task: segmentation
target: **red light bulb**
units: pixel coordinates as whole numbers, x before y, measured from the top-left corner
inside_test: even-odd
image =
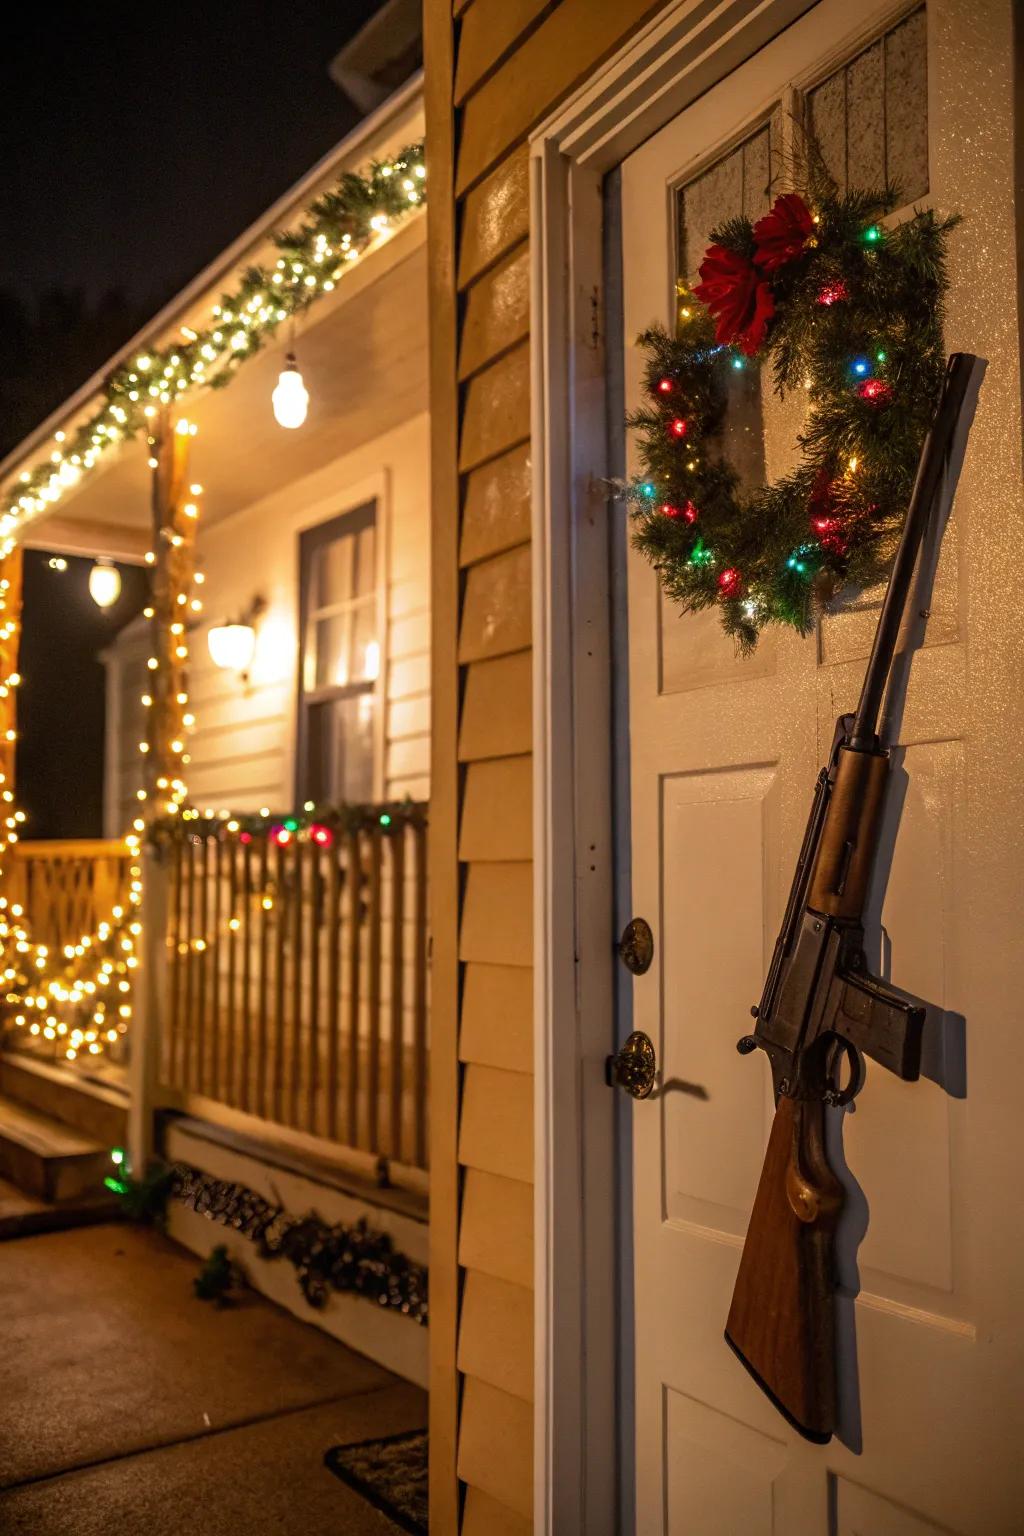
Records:
[[[672,435],[680,439],[686,436],[687,430],[687,423],[684,419],[676,417],[671,423],[669,429]]]
[[[742,586],[742,579],[739,571],[734,568],[727,568],[719,574],[718,581],[721,597],[730,598],[738,596]]]
[[[696,521],[698,513],[692,502],[688,500],[682,507],[667,503],[663,504],[660,509],[663,515],[675,519],[683,519],[686,523],[691,525]]]
[[[659,382],[657,386],[659,392],[666,395],[672,392],[674,386],[672,381],[668,378],[662,378]]]

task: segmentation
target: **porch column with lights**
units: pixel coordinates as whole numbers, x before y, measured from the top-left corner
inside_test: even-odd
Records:
[[[153,571],[153,592],[150,614],[152,640],[149,669],[146,740],[140,744],[145,756],[145,814],[135,822],[140,832],[145,822],[177,813],[186,799],[184,769],[187,764],[188,686],[188,624],[192,612],[199,488],[189,484],[189,447],[196,428],[183,418],[175,421],[166,408],[157,418],[148,440],[152,473],[152,549],[148,558]],[[142,934],[130,1057],[129,1151],[133,1175],[141,1178],[153,1155],[155,1113],[159,1105],[159,1070],[167,973],[168,857],[164,846],[144,842],[141,852],[143,889],[141,911]]]
[[[0,889],[8,901],[17,900],[16,875],[13,857],[8,858],[8,850],[17,837],[17,813],[15,807],[16,711],[16,690],[20,679],[18,671],[21,628],[20,621],[22,594],[22,548],[15,545],[0,561],[0,792],[4,809],[0,819]]]
[[[195,568],[198,487],[189,486],[189,447],[195,429],[184,417],[176,421],[165,410],[149,440],[152,481],[152,512],[153,534],[150,562],[153,566],[152,633],[147,737],[143,747],[147,757],[145,781],[151,817],[165,813],[173,814],[184,801],[186,792],[182,770],[188,759],[186,739],[188,692],[188,625]]]

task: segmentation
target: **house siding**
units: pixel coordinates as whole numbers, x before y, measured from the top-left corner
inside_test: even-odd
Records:
[[[383,712],[381,784],[384,797],[428,799],[430,763],[430,664],[429,516],[426,486],[429,455],[429,417],[424,413],[265,499],[200,531],[198,560],[206,578],[204,624],[192,639],[192,709],[196,717],[188,776],[191,797],[201,807],[251,812],[264,805],[280,810],[293,808],[297,701],[298,544],[300,532],[378,494],[378,526],[385,541],[384,615],[382,624]],[[244,610],[258,593],[269,605],[259,621],[257,650],[248,684],[212,666],[206,642],[208,626]]]
[[[435,797],[443,783],[450,837],[435,837],[433,869],[432,1225],[431,1530],[525,1533],[533,1526],[533,1215],[532,864],[529,249],[528,135],[534,126],[660,6],[636,0],[427,0],[425,11],[431,198],[428,211],[431,291],[432,505],[434,563],[433,694],[436,725],[433,754]],[[457,1028],[443,1029],[438,1006],[457,1012]]]

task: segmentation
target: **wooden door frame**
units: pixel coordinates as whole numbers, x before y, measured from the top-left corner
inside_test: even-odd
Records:
[[[613,824],[611,612],[608,505],[602,482],[608,463],[603,195],[606,176],[645,140],[814,6],[816,0],[674,0],[531,136],[531,223],[532,579],[534,662],[535,1364],[534,1525],[539,1536],[578,1530],[596,1536],[622,1529],[631,1498],[619,1465],[617,1361],[620,1333],[615,1277],[626,1235],[616,1231],[616,1104],[603,1075],[614,1037],[615,828]]]

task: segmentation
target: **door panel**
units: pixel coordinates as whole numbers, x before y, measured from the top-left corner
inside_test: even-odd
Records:
[[[708,1026],[730,1016],[741,1019],[759,992],[764,948],[764,882],[766,857],[772,834],[771,797],[776,774],[772,767],[731,769],[716,773],[665,776],[662,780],[662,1041],[665,1219],[716,1227],[740,1235],[745,1228],[749,1183],[760,1166],[767,1128],[768,1105],[759,1075],[736,1072],[735,1039],[727,1028]]]
[[[656,964],[633,982],[632,1024],[653,1038],[666,1091],[633,1107],[637,1532],[797,1536],[1007,1536],[1020,1531],[1022,1415],[1015,1374],[1024,1369],[1022,1218],[1016,1171],[1024,1152],[1015,1081],[1015,980],[1024,968],[1019,926],[1024,827],[1017,738],[1024,679],[1018,638],[993,589],[992,570],[1019,567],[1019,380],[1013,327],[985,326],[1001,305],[989,256],[966,268],[971,246],[954,243],[948,344],[995,356],[939,562],[926,641],[915,657],[898,731],[887,816],[892,868],[876,889],[868,951],[879,972],[930,1003],[922,1081],[904,1085],[873,1064],[854,1112],[832,1117],[832,1155],[848,1193],[838,1253],[844,1437],[817,1448],[796,1437],[732,1356],[721,1337],[773,1110],[766,1061],[736,1056],[777,933],[817,771],[829,750],[835,717],[855,704],[882,593],[856,594],[805,639],[781,630],[763,638],[753,659],[738,658],[712,612],[682,618],[661,596],[654,571],[632,552],[628,564],[632,907],[655,928]],[[645,144],[622,167],[626,406],[639,404],[643,364],[633,340],[651,321],[674,322],[677,272],[692,273],[715,219],[766,203],[792,144],[794,89],[811,95],[828,148],[862,184],[865,164],[903,162],[920,197],[931,187],[970,217],[988,218],[964,165],[954,90],[992,76],[1009,13],[1003,1],[939,0],[903,19],[873,0],[825,0]],[[747,457],[775,478],[794,463],[803,400],[776,401],[768,380],[748,377],[731,416]],[[1001,281],[1012,287],[1012,216],[1001,233]],[[1003,475],[1003,519],[991,517],[991,480]],[[1011,138],[1006,105],[996,130]]]

